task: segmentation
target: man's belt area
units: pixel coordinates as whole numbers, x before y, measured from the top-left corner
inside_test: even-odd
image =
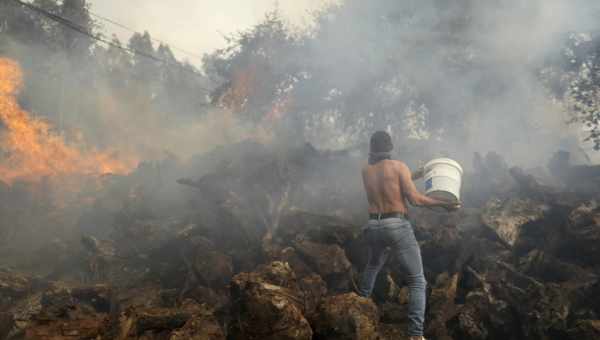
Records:
[[[390,212],[388,213],[369,213],[369,219],[373,219],[378,220],[392,218],[402,218],[407,219],[407,215],[403,213],[399,212]]]

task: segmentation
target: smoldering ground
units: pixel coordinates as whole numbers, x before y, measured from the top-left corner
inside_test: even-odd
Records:
[[[594,31],[596,5],[590,1],[565,2],[555,1],[370,1],[348,0],[316,13],[315,25],[304,31],[290,30],[276,13],[269,14],[263,23],[231,38],[229,48],[206,57],[203,73],[177,60],[166,46],[153,46],[150,34],[136,34],[126,46],[169,62],[165,63],[78,38],[50,20],[0,6],[0,52],[23,66],[25,80],[19,98],[0,96],[27,124],[4,124],[2,137],[32,124],[38,150],[66,150],[70,166],[99,152],[113,149],[133,153],[140,162],[124,174],[98,174],[99,167],[43,167],[46,175],[18,179],[0,187],[0,338],[39,337],[70,334],[74,337],[160,338],[185,339],[198,335],[217,339],[296,338],[402,338],[408,302],[400,275],[386,267],[372,301],[349,293],[365,261],[361,224],[368,217],[359,169],[366,159],[368,135],[381,128],[394,134],[397,156],[412,166],[441,154],[458,159],[465,167],[462,211],[452,214],[416,209],[409,211],[423,252],[425,274],[430,285],[426,336],[450,339],[594,339],[598,331],[598,241],[599,236],[598,167],[572,167],[558,159],[552,181],[544,164],[557,148],[579,147],[576,125],[565,125],[568,106],[544,77],[549,74],[567,84],[582,70],[567,70],[555,59],[569,61],[568,41],[575,35],[584,39]],[[58,14],[79,13],[71,19],[94,31],[81,0],[35,2]],[[56,152],[50,157],[24,157],[54,165],[65,152]],[[0,160],[15,159],[15,152],[3,152]],[[535,172],[511,166],[537,167]],[[29,156],[28,148],[12,148]]]

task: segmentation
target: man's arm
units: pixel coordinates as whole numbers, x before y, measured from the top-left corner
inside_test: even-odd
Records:
[[[362,168],[361,174],[363,186],[365,192],[367,197],[367,201],[370,202],[369,191],[367,187],[367,183],[366,178],[367,170],[366,166]]]
[[[439,207],[443,207],[448,209],[452,209],[459,205],[458,203],[444,201],[427,196],[420,193],[417,189],[413,181],[411,172],[407,166],[404,163],[398,162],[398,168],[400,180],[400,184],[402,188],[402,191],[406,198],[412,205],[416,206]]]

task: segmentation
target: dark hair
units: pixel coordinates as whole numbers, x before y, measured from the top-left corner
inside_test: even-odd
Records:
[[[392,151],[393,147],[391,136],[387,132],[383,131],[377,131],[371,136],[370,143],[370,152],[388,152]]]

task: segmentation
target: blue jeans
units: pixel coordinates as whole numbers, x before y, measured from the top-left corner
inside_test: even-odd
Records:
[[[364,230],[365,239],[368,246],[368,259],[366,267],[359,282],[358,293],[365,297],[371,296],[377,276],[387,260],[390,253],[396,258],[407,278],[409,291],[408,321],[408,336],[422,336],[426,304],[426,282],[423,271],[422,260],[419,246],[417,242],[410,222],[403,218],[389,218],[378,220],[370,219]]]

